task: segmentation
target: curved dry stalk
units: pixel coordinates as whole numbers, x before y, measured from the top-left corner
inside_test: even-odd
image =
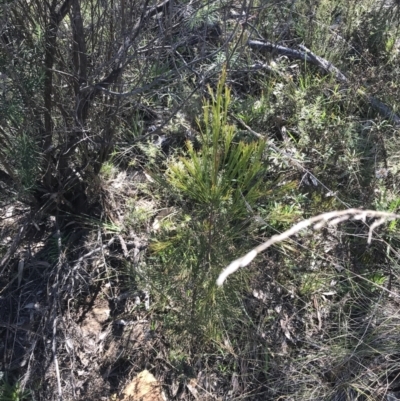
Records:
[[[293,226],[288,230],[280,234],[274,235],[267,241],[256,247],[245,255],[235,260],[226,267],[220,274],[217,280],[217,285],[220,286],[224,283],[228,276],[236,272],[239,268],[247,266],[257,255],[276,243],[280,242],[287,239],[293,235],[311,226],[315,230],[321,229],[324,225],[334,226],[344,221],[351,220],[361,220],[365,222],[366,218],[376,218],[377,220],[373,222],[369,229],[368,243],[371,243],[373,230],[384,223],[389,220],[399,219],[400,215],[392,213],[351,208],[343,211],[334,211],[318,215],[302,221]]]

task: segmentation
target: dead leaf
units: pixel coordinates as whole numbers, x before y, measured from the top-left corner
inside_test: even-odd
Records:
[[[192,378],[188,384],[187,383],[187,387],[190,392],[197,401],[199,399],[199,395],[197,390],[196,388],[197,384],[197,380],[193,378]]]
[[[287,327],[288,321],[287,317],[285,317],[285,320],[281,319],[280,322],[281,327],[287,339],[292,340],[291,335]]]
[[[321,331],[322,327],[322,321],[320,311],[319,304],[316,296],[314,296],[313,299],[314,307],[316,310],[317,317],[318,321],[318,330]]]
[[[144,370],[135,377],[126,387],[123,392],[122,396],[120,397],[120,401],[167,401],[161,389],[161,385],[152,374],[148,370]]]
[[[153,178],[148,174],[145,172],[143,172],[146,178],[150,183],[154,183],[155,182]]]

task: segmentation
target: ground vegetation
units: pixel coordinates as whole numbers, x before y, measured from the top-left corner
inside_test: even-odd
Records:
[[[157,400],[328,400],[391,401],[400,399],[400,315],[399,213],[400,43],[400,4],[398,0],[163,0],[0,0],[0,400],[125,400],[144,396],[144,388],[129,396],[127,383],[157,382]]]

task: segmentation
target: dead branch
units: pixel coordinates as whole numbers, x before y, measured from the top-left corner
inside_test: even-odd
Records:
[[[253,40],[249,40],[247,43],[250,48],[257,50],[264,50],[273,53],[277,53],[277,54],[286,56],[292,59],[295,59],[312,63],[314,64],[313,60],[304,52],[298,50],[292,49],[276,44],[267,41]]]
[[[326,60],[316,55],[303,45],[298,46],[300,47],[311,60],[312,63],[322,69],[328,74],[334,75],[336,79],[337,80],[342,83],[348,83],[348,80],[346,76],[336,67],[333,64]]]
[[[266,41],[254,40],[249,40],[247,43],[249,47],[258,50],[262,50],[286,56],[292,59],[301,60],[314,65],[322,69],[326,74],[330,74],[334,76],[336,80],[343,84],[349,84],[348,78],[336,67],[332,63],[317,55],[303,45],[299,46],[302,50],[302,51],[289,48]],[[375,110],[383,117],[388,119],[398,127],[400,126],[400,117],[393,112],[390,107],[386,105],[374,97],[369,95],[365,91],[357,90],[358,94],[362,95],[370,106]]]
[[[380,225],[387,221],[400,218],[400,215],[386,212],[356,209],[353,208],[341,211],[335,211],[321,214],[302,221],[293,226],[288,230],[280,234],[274,235],[267,241],[256,247],[245,255],[235,260],[226,267],[220,274],[217,280],[217,285],[221,286],[224,283],[228,276],[232,274],[242,267],[246,267],[257,255],[273,245],[289,238],[293,235],[311,226],[314,230],[318,230],[327,225],[332,226],[336,225],[344,221],[351,220],[360,220],[364,222],[369,218],[378,219],[369,227],[368,243],[371,243],[373,230]]]

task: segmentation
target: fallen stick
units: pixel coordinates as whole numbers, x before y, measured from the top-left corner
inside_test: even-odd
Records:
[[[311,62],[322,69],[327,73],[334,75],[336,79],[342,83],[348,83],[348,80],[346,76],[336,67],[333,64],[326,60],[316,55],[303,45],[298,46],[304,51],[311,60]]]
[[[348,84],[349,82],[348,78],[336,67],[333,64],[321,57],[316,55],[303,45],[300,46],[301,50],[292,49],[266,41],[254,40],[249,40],[247,43],[249,47],[258,50],[264,50],[270,52],[274,52],[281,55],[284,55],[292,59],[301,60],[314,65],[322,69],[326,74],[330,74],[334,76],[336,80],[343,84]],[[396,127],[400,127],[400,117],[391,110],[391,108],[374,97],[367,94],[365,90],[360,89],[356,92],[364,97],[368,104],[383,117],[389,119]]]

